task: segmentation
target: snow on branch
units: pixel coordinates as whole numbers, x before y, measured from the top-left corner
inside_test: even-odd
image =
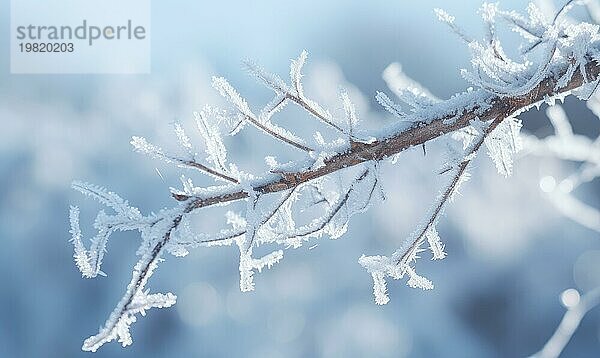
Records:
[[[271,123],[267,120],[260,121],[250,109],[247,103],[239,94],[228,82],[227,80],[221,77],[213,77],[213,87],[237,109],[241,117],[241,122],[248,122],[265,133],[287,144],[307,152],[313,151],[309,147],[305,146],[302,140],[286,130]],[[276,111],[276,107],[283,105],[283,100],[274,108],[271,108],[268,112],[272,112]]]
[[[360,117],[346,93],[341,92],[341,104],[346,118],[336,118],[315,101],[308,99],[302,84],[302,69],[307,59],[305,50],[290,65],[290,84],[250,62],[246,62],[247,71],[275,92],[274,98],[256,115],[242,95],[222,77],[213,77],[213,87],[230,102],[233,112],[207,107],[195,114],[196,125],[204,142],[206,158],[201,160],[182,126],[176,125],[175,132],[182,154],[171,154],[139,137],[132,137],[134,150],[183,167],[195,169],[214,178],[217,185],[196,187],[190,178],[182,177],[182,189],[170,189],[176,204],[155,214],[143,215],[119,196],[100,187],[79,182],[72,183],[75,189],[107,206],[113,213],[99,212],[94,226],[98,231],[87,250],[79,226],[79,210],[72,206],[70,216],[75,263],[86,278],[101,274],[100,266],[110,234],[118,230],[138,230],[141,240],[131,280],[123,296],[99,332],[84,342],[83,349],[94,351],[107,342],[118,339],[124,346],[132,343],[129,326],[148,309],[168,307],[176,303],[174,294],[150,294],[145,287],[153,272],[166,255],[183,256],[192,248],[236,244],[239,255],[240,287],[243,292],[255,289],[254,276],[264,268],[269,268],[282,259],[284,249],[300,247],[308,241],[326,237],[337,239],[345,233],[352,216],[365,211],[376,201],[384,197],[379,174],[383,162],[394,155],[437,139],[448,144],[447,161],[441,171],[447,182],[425,219],[391,256],[362,256],[359,261],[373,277],[376,303],[388,303],[385,278],[408,278],[407,286],[432,290],[433,283],[416,272],[415,263],[426,241],[435,260],[444,258],[446,254],[436,227],[445,208],[469,176],[468,167],[484,143],[501,174],[508,175],[512,172],[512,157],[521,147],[519,132],[521,125],[516,116],[544,101],[551,103],[578,88],[592,85],[600,72],[597,26],[562,21],[562,13],[553,20],[542,20],[540,12],[530,5],[528,18],[512,12],[505,12],[493,5],[487,5],[481,12],[488,30],[484,40],[478,42],[460,30],[453,17],[437,10],[439,17],[464,39],[471,51],[473,69],[463,74],[475,87],[441,101],[403,74],[398,66],[388,68],[384,77],[401,102],[410,108],[406,112],[385,94],[378,93],[376,98],[397,120],[387,127],[372,131],[361,128]],[[243,173],[229,160],[221,132],[236,134],[245,129],[248,123],[273,140],[298,149],[296,159],[286,164],[278,164],[273,153],[265,158],[271,169],[264,173]],[[539,61],[531,62],[524,57],[512,61],[506,57],[496,34],[500,18],[524,35],[522,45],[540,52]],[[287,102],[294,103],[315,119],[313,137],[302,139],[272,120]],[[241,212],[233,208],[226,213],[221,231],[196,233],[192,228],[191,221],[206,208],[244,202]],[[258,246],[269,248],[270,254],[257,258],[252,255]],[[339,137],[327,142],[320,133],[327,129]],[[588,177],[595,169],[586,170],[581,178]],[[570,134],[563,125],[559,132]],[[311,212],[310,219],[299,212]]]
[[[124,200],[116,194],[105,189],[91,184],[75,181],[71,186],[76,190],[97,200],[115,211],[116,215],[108,215],[103,211],[99,212],[94,223],[94,227],[98,230],[97,234],[91,241],[90,249],[86,249],[82,239],[82,234],[79,225],[79,209],[75,206],[71,206],[70,211],[70,219],[72,240],[74,247],[74,258],[78,268],[84,277],[91,278],[101,275],[105,277],[105,273],[101,271],[101,265],[106,249],[109,237],[114,231],[136,230],[142,227],[152,220],[149,218],[143,217],[137,208],[129,206],[128,202]]]
[[[484,124],[479,121],[474,121],[472,125],[474,131],[478,131],[476,137],[458,158],[449,161],[450,168],[447,172],[451,173],[449,182],[441,192],[426,217],[413,234],[406,239],[399,248],[390,257],[378,256],[362,256],[358,262],[372,275],[374,282],[374,288],[375,300],[377,304],[384,304],[390,301],[385,289],[385,277],[388,276],[394,279],[400,279],[408,275],[407,285],[412,288],[420,288],[424,290],[434,289],[433,283],[428,279],[417,274],[412,264],[419,258],[419,253],[425,250],[421,248],[426,239],[433,255],[432,259],[436,260],[445,258],[446,254],[436,229],[437,224],[448,202],[452,200],[460,187],[470,177],[467,168],[479,149],[490,135],[499,130],[502,122],[509,120],[501,117],[488,124]]]
[[[578,1],[569,1],[556,15],[553,20],[545,19],[544,14],[532,2],[528,8],[528,18],[516,13],[499,10],[496,5],[486,4],[481,12],[490,29],[486,41],[482,42],[466,38],[456,29],[453,18],[448,15],[440,15],[440,19],[450,25],[467,42],[472,55],[472,70],[462,70],[463,77],[472,84],[502,97],[522,96],[530,92],[545,78],[551,75],[559,79],[555,84],[555,90],[565,87],[577,71],[585,82],[589,82],[585,66],[591,59],[595,61],[599,57],[598,46],[598,25],[565,21],[564,17]],[[515,32],[520,34],[526,42],[522,45],[526,48],[523,52],[528,55],[535,50],[541,61],[533,62],[527,59],[532,56],[524,56],[519,59],[510,59],[504,53],[494,31],[496,19],[506,20]],[[567,70],[558,75],[555,65],[558,61],[567,65]]]
[[[261,82],[274,91],[277,95],[271,103],[282,106],[288,101],[291,101],[325,124],[339,132],[344,134],[347,132],[341,126],[333,117],[330,112],[322,108],[318,103],[307,98],[304,92],[302,82],[302,70],[306,62],[308,54],[305,49],[297,59],[291,61],[290,70],[290,77],[291,85],[289,86],[278,76],[265,71],[259,66],[251,61],[245,61],[244,63],[250,74],[254,76]],[[277,107],[273,104],[272,107]]]
[[[140,153],[146,154],[154,158],[160,159],[170,163],[174,163],[181,167],[193,168],[198,170],[217,179],[224,180],[230,182],[237,183],[238,180],[228,175],[227,170],[223,167],[219,167],[218,169],[212,168],[196,161],[196,153],[192,153],[192,146],[189,139],[181,127],[177,125],[175,130],[180,144],[187,152],[187,157],[181,157],[165,153],[161,148],[148,142],[145,138],[141,137],[133,136],[130,143],[134,148],[134,150]],[[211,147],[212,141],[207,141],[207,146],[212,149],[214,149],[214,143]],[[221,161],[213,162],[214,165],[222,165]],[[216,160],[217,158],[209,157],[209,160],[212,159]]]

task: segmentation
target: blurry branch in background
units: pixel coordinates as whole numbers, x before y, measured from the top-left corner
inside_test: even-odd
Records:
[[[435,140],[446,146],[446,162],[438,173],[448,181],[424,220],[391,256],[362,256],[359,261],[373,277],[375,299],[378,304],[387,303],[386,278],[400,279],[406,277],[408,286],[424,289],[433,289],[433,282],[417,274],[415,263],[426,241],[435,260],[447,256],[436,228],[443,210],[469,176],[469,165],[484,145],[501,175],[512,174],[512,157],[521,147],[519,114],[543,102],[553,104],[576,88],[594,86],[600,72],[598,28],[586,23],[569,23],[561,19],[564,9],[549,21],[531,4],[526,18],[514,12],[501,11],[495,4],[485,4],[481,12],[488,30],[483,41],[473,40],[456,25],[452,16],[438,9],[437,16],[463,39],[472,53],[472,70],[463,70],[463,76],[476,87],[443,100],[434,97],[420,85],[401,73],[399,64],[388,68],[384,76],[401,103],[397,104],[381,91],[375,98],[397,120],[389,126],[375,131],[363,129],[351,99],[345,91],[339,92],[343,115],[340,119],[304,94],[302,72],[307,56],[306,51],[291,63],[289,83],[253,63],[245,63],[249,72],[274,92],[273,100],[256,112],[228,81],[220,77],[213,78],[213,86],[231,105],[231,111],[208,107],[194,114],[197,128],[204,141],[204,154],[200,155],[182,126],[176,125],[175,132],[181,153],[170,153],[140,137],[133,137],[131,143],[136,151],[205,174],[216,182],[213,186],[199,187],[187,176],[181,176],[182,188],[170,190],[177,203],[174,207],[145,215],[115,193],[90,184],[75,182],[73,188],[105,204],[113,213],[99,212],[94,223],[97,232],[89,249],[85,246],[79,226],[79,208],[72,207],[70,217],[75,262],[85,278],[101,275],[101,263],[110,236],[114,231],[135,230],[140,232],[139,258],[125,293],[99,332],[84,342],[83,350],[95,351],[105,343],[118,339],[125,346],[132,343],[129,327],[136,319],[136,314],[153,307],[170,307],[177,298],[171,293],[150,294],[144,286],[166,253],[184,257],[191,248],[233,244],[239,253],[240,290],[254,290],[254,274],[272,266],[283,258],[283,249],[300,247],[307,241],[325,236],[335,239],[345,234],[351,216],[364,211],[379,198],[384,198],[379,172],[384,161],[396,162],[399,153]],[[269,171],[257,174],[243,172],[228,156],[221,132],[234,136],[248,126],[255,127],[264,136],[295,150],[299,159],[279,164],[274,154],[265,158]],[[312,138],[301,138],[273,121],[273,116],[288,104],[297,105],[315,120],[307,125],[312,131]],[[525,55],[514,61],[505,55],[495,31],[499,19],[524,36],[521,46],[527,53],[538,52],[539,62],[530,62]],[[229,205],[244,201],[241,210],[227,210],[220,232],[197,232],[192,227],[193,217],[206,208]],[[259,247],[273,247],[271,252],[256,258],[253,251]]]
[[[578,292],[573,289],[566,290],[563,294],[562,300],[567,310],[562,319],[559,325],[550,339],[546,343],[541,351],[532,356],[536,358],[554,358],[559,356],[577,329],[581,321],[589,311],[600,304],[600,286],[580,296]]]
[[[525,148],[528,153],[539,156],[554,157],[561,160],[579,163],[579,168],[565,178],[558,181],[552,176],[544,176],[540,181],[540,189],[546,193],[548,198],[562,214],[576,222],[590,229],[600,232],[600,208],[596,208],[577,199],[572,193],[582,185],[590,182],[600,176],[600,136],[593,140],[586,136],[574,134],[567,116],[562,108],[558,106],[549,107],[546,112],[554,129],[555,134],[542,139],[530,135],[524,136]],[[596,115],[600,115],[600,100],[596,94],[587,102],[588,106]]]

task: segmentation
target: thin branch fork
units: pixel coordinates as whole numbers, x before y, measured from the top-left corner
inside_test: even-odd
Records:
[[[347,134],[344,129],[339,126],[319,113],[312,107],[303,99],[299,96],[293,95],[288,95],[288,98],[304,109],[309,113],[323,122],[343,134]]]
[[[193,168],[197,169],[202,172],[205,172],[209,174],[220,178],[235,184],[239,184],[238,180],[230,176],[229,176],[207,166],[197,162],[194,160],[186,160],[184,161],[178,161],[182,165]],[[173,159],[174,161],[177,159]]]
[[[395,261],[397,265],[406,265],[414,256],[419,248],[425,240],[427,233],[430,229],[434,228],[446,205],[452,198],[461,182],[461,178],[465,175],[467,168],[476,154],[484,143],[486,138],[492,133],[494,129],[504,121],[508,117],[499,117],[489,124],[484,131],[466,154],[461,162],[457,166],[456,171],[447,187],[435,205],[432,212],[423,228],[417,234],[407,250]]]
[[[272,130],[263,124],[259,122],[256,118],[248,115],[244,115],[245,119],[246,120],[259,129],[263,131],[267,134],[280,140],[296,148],[306,152],[310,152],[314,150],[306,146],[276,132]]]

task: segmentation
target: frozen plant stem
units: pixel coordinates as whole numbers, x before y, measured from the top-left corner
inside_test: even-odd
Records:
[[[262,257],[253,258],[253,248],[268,244],[297,249],[304,241],[326,235],[335,239],[344,234],[351,216],[366,210],[379,193],[383,196],[378,175],[381,161],[436,139],[448,140],[449,165],[452,176],[424,222],[390,258],[381,256],[363,257],[358,261],[373,275],[376,302],[383,305],[387,300],[385,276],[398,279],[408,274],[407,286],[425,289],[433,288],[432,282],[418,275],[412,265],[426,239],[429,243],[434,259],[442,259],[446,255],[435,227],[446,204],[467,177],[467,167],[484,143],[501,174],[511,174],[512,155],[520,149],[518,134],[521,125],[515,116],[544,101],[552,102],[597,79],[600,72],[600,43],[596,28],[584,24],[570,25],[556,17],[552,23],[538,22],[539,14],[530,8],[530,22],[512,12],[503,12],[489,4],[484,6],[484,19],[489,28],[485,43],[479,43],[464,34],[448,14],[438,10],[438,16],[466,41],[473,55],[473,71],[463,71],[464,77],[477,87],[455,95],[444,101],[431,96],[413,81],[402,80],[407,86],[394,92],[411,109],[408,114],[382,92],[375,97],[385,109],[398,118],[395,123],[378,131],[365,131],[358,127],[359,117],[347,93],[341,92],[345,119],[336,118],[304,94],[301,71],[306,59],[306,51],[292,62],[290,70],[291,85],[251,63],[247,64],[249,71],[276,94],[257,116],[237,91],[223,78],[213,78],[213,86],[234,108],[233,113],[209,107],[195,114],[198,129],[206,145],[206,164],[200,163],[189,138],[179,124],[174,127],[181,147],[186,154],[181,157],[167,153],[140,137],[133,137],[131,143],[137,151],[182,167],[195,169],[215,179],[220,185],[197,188],[188,177],[182,176],[182,190],[170,189],[178,205],[145,216],[116,194],[94,185],[76,182],[72,187],[109,207],[115,214],[98,213],[94,226],[98,231],[88,250],[83,243],[78,208],[72,206],[70,216],[75,262],[84,277],[91,278],[103,274],[100,268],[109,237],[116,230],[138,230],[141,234],[140,255],[125,293],[99,332],[84,342],[83,350],[95,351],[105,343],[118,339],[125,346],[132,343],[129,327],[135,321],[137,312],[144,315],[147,309],[168,307],[176,303],[174,294],[149,293],[144,287],[166,252],[184,257],[190,248],[236,244],[239,250],[240,289],[247,292],[254,289],[253,275],[283,258],[283,250],[276,250]],[[227,153],[217,123],[235,123],[228,131],[233,136],[249,124],[275,140],[295,148],[303,158],[281,165],[273,156],[265,158],[271,170],[256,176],[242,171],[227,159]],[[541,63],[514,62],[504,54],[495,33],[495,19],[498,15],[526,32],[524,44],[537,43],[535,51],[544,50]],[[289,103],[298,106],[320,122],[327,130],[343,137],[327,142],[318,129],[313,133],[314,142],[301,138],[272,122],[271,117]],[[229,228],[212,235],[192,232],[189,215],[208,207],[246,200],[245,216],[229,210],[226,215]],[[294,213],[309,207],[322,214],[305,225],[297,225]],[[357,174],[349,184],[343,182],[341,173],[355,167]],[[452,146],[458,142],[447,134],[463,135],[463,149],[457,150]],[[326,180],[336,175],[334,190],[325,191]]]

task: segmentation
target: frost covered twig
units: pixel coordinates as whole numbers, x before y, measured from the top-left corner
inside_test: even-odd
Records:
[[[417,274],[411,263],[417,257],[422,243],[427,239],[435,259],[442,259],[445,254],[435,226],[445,205],[465,179],[467,166],[481,146],[485,144],[500,173],[508,176],[512,170],[512,156],[520,147],[518,114],[544,101],[551,102],[597,79],[600,67],[596,61],[599,48],[597,30],[584,23],[572,25],[559,21],[538,23],[540,15],[530,8],[530,20],[499,11],[494,5],[487,5],[482,13],[489,30],[485,40],[481,44],[462,34],[473,54],[473,71],[464,74],[476,87],[443,100],[434,97],[415,82],[402,78],[394,84],[407,87],[393,89],[411,111],[405,112],[382,92],[375,97],[398,120],[388,127],[373,131],[361,129],[358,115],[348,95],[342,91],[341,98],[346,118],[336,118],[328,111],[304,94],[301,71],[306,59],[306,51],[290,65],[290,84],[251,63],[247,65],[250,72],[275,92],[275,96],[257,116],[237,91],[224,78],[213,78],[213,86],[235,108],[232,113],[208,107],[196,115],[197,126],[206,144],[206,162],[202,163],[181,126],[174,128],[184,155],[169,154],[140,137],[133,137],[132,144],[136,150],[181,166],[197,169],[211,176],[218,184],[207,187],[196,187],[190,178],[182,177],[182,189],[170,189],[177,205],[145,216],[114,193],[92,185],[76,182],[74,188],[97,199],[115,212],[109,215],[100,210],[94,226],[98,231],[89,249],[85,247],[79,225],[79,210],[73,206],[70,217],[76,264],[86,278],[98,275],[109,236],[116,230],[138,230],[142,239],[137,253],[140,257],[124,295],[98,333],[84,341],[83,350],[95,351],[105,343],[117,339],[125,346],[132,342],[128,327],[136,320],[135,315],[149,308],[171,306],[177,298],[172,294],[150,294],[144,286],[166,253],[184,257],[190,248],[236,244],[239,252],[240,287],[243,292],[254,289],[254,274],[277,263],[283,256],[283,248],[297,248],[308,240],[325,236],[337,238],[345,233],[350,217],[367,209],[381,191],[379,173],[382,160],[439,138],[448,142],[450,158],[443,172],[452,174],[449,184],[434,205],[430,216],[392,257],[362,257],[361,262],[373,275],[377,303],[386,303],[385,276],[400,277],[407,273],[410,287],[431,288],[433,283]],[[227,158],[225,145],[220,134],[220,126],[234,136],[247,124],[252,125],[275,140],[299,149],[299,159],[280,165],[272,155],[266,158],[271,170],[261,174],[245,173]],[[499,13],[526,30],[525,41],[542,39],[542,62],[532,63],[523,58],[519,62],[511,60],[503,53],[494,29],[494,21]],[[313,131],[314,140],[298,137],[273,121],[273,116],[288,102],[294,102],[324,125]],[[191,216],[208,207],[231,204],[246,201],[242,211],[228,210],[225,220],[227,227],[216,233],[196,233],[191,228]],[[276,248],[270,253],[255,259],[253,252],[259,246]],[[340,137],[326,142],[320,130],[327,130]],[[439,11],[441,18],[458,31],[451,16]],[[297,215],[308,208],[313,218]],[[392,74],[399,78],[397,67]],[[462,140],[463,148],[455,148]]]
[[[232,183],[239,183],[238,180],[216,169],[210,167],[201,163],[197,162],[195,158],[196,154],[190,155],[190,158],[182,158],[165,153],[161,148],[147,142],[145,138],[134,136],[131,141],[131,143],[135,151],[146,154],[152,157],[164,160],[169,163],[174,163],[182,167],[186,167],[196,169],[207,174]],[[185,134],[181,128],[182,127],[177,127],[180,140]],[[184,143],[188,149],[191,149],[191,145],[187,137],[183,137],[185,139]]]
[[[291,86],[286,85],[278,76],[268,73],[252,61],[245,61],[244,63],[249,72],[264,84],[274,90],[276,96],[271,103],[271,105],[266,107],[263,111],[263,117],[269,117],[288,101],[292,101],[319,120],[343,134],[346,132],[340,125],[336,124],[330,112],[324,109],[317,103],[309,99],[305,96],[301,79],[302,77],[302,71],[308,55],[307,51],[303,51],[297,59],[292,61],[290,68],[290,76],[292,84]]]
[[[507,132],[512,133],[511,124],[514,118],[500,117],[488,123],[473,121],[470,127],[470,133],[475,133],[473,137],[466,137],[464,145],[464,153],[448,161],[448,168],[444,169],[443,173],[452,173],[449,182],[439,195],[425,219],[412,235],[406,239],[400,247],[390,257],[380,256],[362,256],[358,261],[372,275],[374,282],[374,292],[376,304],[386,304],[389,300],[386,291],[385,277],[388,276],[394,279],[401,279],[407,274],[409,278],[407,286],[428,290],[433,288],[433,283],[425,277],[419,276],[411,265],[417,259],[420,252],[425,251],[420,247],[427,241],[434,260],[445,258],[444,246],[441,241],[436,228],[438,222],[448,202],[454,199],[461,184],[468,180],[470,176],[466,169],[475,157],[478,151],[485,142],[489,148],[498,146],[491,135],[497,132]],[[498,160],[502,161],[504,159],[501,155]]]
[[[281,106],[286,102],[278,99],[274,104],[267,105],[263,111],[261,118],[257,118],[255,114],[250,109],[246,102],[234,88],[229,84],[227,80],[221,77],[213,77],[213,87],[234,106],[238,110],[240,118],[238,128],[242,126],[244,122],[248,122],[265,133],[287,144],[307,152],[313,151],[312,149],[304,145],[301,140],[290,133],[276,126],[269,122],[270,116],[279,110]]]

